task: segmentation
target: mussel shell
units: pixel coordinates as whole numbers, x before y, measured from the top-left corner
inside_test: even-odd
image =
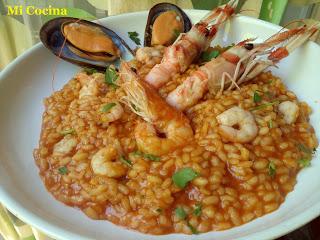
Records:
[[[86,59],[88,58],[77,55],[75,51],[70,50],[75,48],[70,42],[66,41],[61,29],[62,24],[74,22],[82,23],[88,25],[95,27],[99,27],[104,33],[109,36],[121,52],[121,56],[128,54],[134,56],[134,51],[127,45],[123,39],[118,36],[115,32],[101,25],[81,19],[68,17],[60,17],[49,21],[43,25],[40,31],[40,38],[43,44],[57,56],[67,61],[72,63],[83,67],[87,67],[96,68],[102,70],[111,64],[118,65],[119,59],[112,61],[108,62],[95,59]],[[83,52],[83,56],[88,55],[86,52]]]
[[[144,42],[144,46],[151,46],[152,30],[151,26],[152,26],[156,19],[161,13],[172,10],[176,12],[180,17],[183,21],[183,32],[187,32],[191,29],[192,25],[192,24],[189,18],[183,10],[177,6],[173,4],[169,3],[160,3],[155,5],[149,10],[149,12],[147,22],[145,30]]]

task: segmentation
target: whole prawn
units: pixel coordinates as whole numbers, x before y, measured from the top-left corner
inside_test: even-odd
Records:
[[[251,39],[246,40],[239,43],[226,51],[216,58],[213,59],[202,66],[185,80],[185,81],[174,90],[168,94],[166,101],[177,109],[182,110],[192,106],[198,102],[208,90],[213,94],[220,94],[224,89],[238,87],[242,83],[251,79],[256,76],[268,67],[274,65],[291,52],[309,39],[315,32],[319,30],[319,25],[315,25],[308,27],[304,25],[298,28],[278,33],[272,36],[264,42],[259,44],[250,43]],[[269,59],[265,60],[258,59],[260,55],[267,55]],[[270,49],[280,44],[284,45],[271,52]]]
[[[135,129],[135,137],[139,150],[148,154],[163,155],[173,151],[177,148],[186,145],[193,137],[193,131],[190,125],[188,118],[181,112],[168,105],[152,86],[140,79],[127,63],[123,62],[120,68],[121,85],[126,94],[124,98],[125,103],[137,114],[142,117],[145,121],[139,121]],[[158,136],[159,133],[165,135],[165,137]]]
[[[162,60],[160,64],[156,64],[146,76],[144,80],[156,88],[159,88],[170,80],[171,77],[177,73],[183,73],[189,67],[192,62],[200,56],[201,52],[206,50],[216,35],[219,26],[233,15],[238,4],[238,0],[231,0],[230,2],[213,10],[199,22],[193,26],[189,32],[180,35],[173,45],[165,49],[165,52]]]

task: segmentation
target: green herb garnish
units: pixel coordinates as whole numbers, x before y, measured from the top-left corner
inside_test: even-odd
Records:
[[[279,103],[279,100],[274,101],[269,103],[259,105],[250,109],[250,111],[260,110],[265,108],[269,106],[275,105],[275,104]]]
[[[303,144],[301,143],[297,143],[297,148],[301,151],[305,153],[310,155],[313,154],[313,150],[307,147]]]
[[[110,102],[112,103],[105,104],[105,105],[101,107],[100,111],[106,113],[111,110],[115,105],[116,107],[116,103]]]
[[[182,207],[179,207],[175,209],[175,214],[179,219],[183,220],[187,217],[187,213],[185,211]]]
[[[306,158],[302,158],[298,160],[299,166],[303,168],[305,167],[309,167],[311,164],[311,160]]]
[[[83,69],[88,75],[92,75],[93,73],[97,73],[98,71],[96,69],[92,68],[87,68],[87,67]]]
[[[59,174],[63,175],[67,174],[68,170],[67,167],[63,166],[64,167],[60,167],[58,170]]]
[[[118,78],[118,74],[116,70],[110,66],[106,68],[105,77],[105,83],[115,88],[119,87],[117,86],[119,85],[115,85],[117,84],[115,83]]]
[[[161,208],[157,208],[156,211],[156,212],[161,213],[162,213],[163,210]]]
[[[175,39],[177,39],[181,33],[178,29],[174,29],[173,32]]]
[[[255,91],[253,96],[253,100],[256,104],[257,103],[262,101],[262,98],[258,92],[259,91]]]
[[[193,213],[195,216],[200,216],[202,212],[202,206],[199,202],[197,205],[196,203]]]
[[[153,161],[160,161],[161,159],[160,157],[152,154],[147,154],[140,151],[136,151],[135,150],[134,155],[143,157],[143,158]]]
[[[134,31],[135,32],[128,32],[128,34],[129,38],[133,41],[138,45],[141,45],[140,39],[138,38],[139,34],[138,33]]]
[[[235,44],[233,43],[231,44],[226,47],[225,46],[225,51],[235,46]]]
[[[70,128],[72,129],[67,129],[60,132],[61,135],[65,136],[71,134],[75,134],[76,133],[74,129]]]
[[[125,158],[125,156],[120,156],[120,161],[126,165],[131,168],[133,165],[131,161]]]
[[[220,54],[221,53],[217,50],[212,50],[214,51],[206,51],[202,53],[200,57],[202,61],[207,62],[214,58],[218,57]]]
[[[199,232],[196,228],[191,225],[189,221],[186,222],[189,229],[191,230],[192,234],[199,234]]]
[[[270,120],[269,119],[268,126],[270,129],[273,128],[273,122],[274,121]]]
[[[275,166],[274,162],[270,161],[268,165],[268,172],[269,176],[274,177],[276,173],[276,164]]]
[[[173,174],[172,179],[175,185],[180,188],[184,188],[187,184],[187,183],[191,181],[200,175],[191,168],[187,167],[179,170]]]
[[[311,149],[306,146],[305,145],[301,143],[297,143],[296,145],[300,152],[302,152],[303,157],[302,158],[298,160],[299,166],[303,168],[311,165],[311,160],[313,155],[315,154],[316,150],[315,148]]]

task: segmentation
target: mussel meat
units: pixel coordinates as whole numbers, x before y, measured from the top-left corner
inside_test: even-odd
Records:
[[[190,30],[192,26],[191,22],[185,12],[177,6],[173,4],[167,3],[159,3],[151,8],[149,12],[148,18],[145,30],[144,46],[154,46],[159,45],[168,46],[172,44],[180,33],[186,32]]]
[[[121,58],[128,54],[133,55],[135,54],[124,41],[113,31],[101,25],[88,21],[75,18],[65,17],[60,17],[47,22],[40,30],[40,38],[43,44],[57,56],[65,60],[78,65],[88,67],[92,67],[100,69],[104,69],[111,64],[115,64]]]

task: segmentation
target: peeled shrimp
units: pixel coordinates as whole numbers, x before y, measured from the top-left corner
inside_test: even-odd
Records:
[[[160,45],[153,47],[143,47],[138,49],[136,53],[136,59],[141,62],[147,64],[145,65],[153,66],[160,63],[163,56],[164,51],[165,47]]]
[[[241,42],[199,68],[198,70],[191,75],[179,86],[167,95],[167,102],[171,105],[178,109],[183,110],[196,104],[204,95],[208,90],[213,94],[220,94],[225,89],[231,89],[238,86],[242,83],[251,79],[256,76],[268,67],[274,65],[279,61],[305,42],[319,29],[319,26],[312,26],[310,27],[304,26],[298,28],[278,33],[274,35],[264,42],[260,44],[256,44],[250,43],[250,39]],[[270,49],[273,47],[285,43],[285,45],[271,52]],[[262,55],[268,55],[268,60],[263,60],[258,58]]]
[[[239,107],[235,106],[225,111],[217,116],[216,118],[219,124],[219,132],[221,136],[232,142],[242,143],[246,143],[251,141],[257,136],[258,132],[258,128],[255,121],[254,116],[250,112],[243,109]]]
[[[160,64],[155,65],[148,74],[144,80],[156,88],[160,88],[164,84],[169,81],[171,77],[177,73],[183,73],[189,66],[192,62],[200,56],[201,52],[206,50],[209,46],[211,42],[216,35],[219,26],[233,15],[239,0],[232,0],[227,4],[215,9],[211,12],[203,19],[192,27],[190,31],[185,34],[181,34],[171,47],[166,48],[163,59]]]
[[[145,122],[139,121],[135,129],[135,137],[139,150],[143,152],[160,156],[173,151],[177,148],[186,145],[193,137],[193,132],[188,119],[183,113],[175,109],[166,103],[165,100],[160,97],[155,89],[143,81],[132,71],[127,63],[121,63],[120,74],[122,81],[122,86],[126,94],[124,100],[131,109],[145,120]],[[165,135],[165,137],[159,137],[157,133],[161,133]]]
[[[279,111],[284,115],[284,119],[287,124],[290,124],[295,123],[296,120],[299,114],[299,108],[297,104],[293,102],[289,101],[284,101],[279,104]]]
[[[54,145],[53,151],[53,155],[59,155],[63,156],[68,154],[72,152],[72,150],[76,147],[77,143],[77,139],[73,136],[69,135],[66,135],[64,138]]]
[[[91,167],[94,173],[97,174],[106,176],[112,178],[117,178],[125,175],[127,170],[122,164],[122,163],[116,161],[118,156],[118,154],[116,148],[110,145],[106,147],[101,149],[92,157],[91,162]]]
[[[89,78],[85,85],[82,87],[79,93],[79,99],[80,99],[86,96],[97,96],[99,92],[98,85],[94,78]]]
[[[101,106],[102,108],[107,104],[113,104],[115,105],[111,107],[111,109],[106,112],[101,114],[101,121],[105,123],[113,122],[119,119],[120,119],[124,112],[124,110],[120,103],[117,101],[113,101],[109,103],[107,103]]]

